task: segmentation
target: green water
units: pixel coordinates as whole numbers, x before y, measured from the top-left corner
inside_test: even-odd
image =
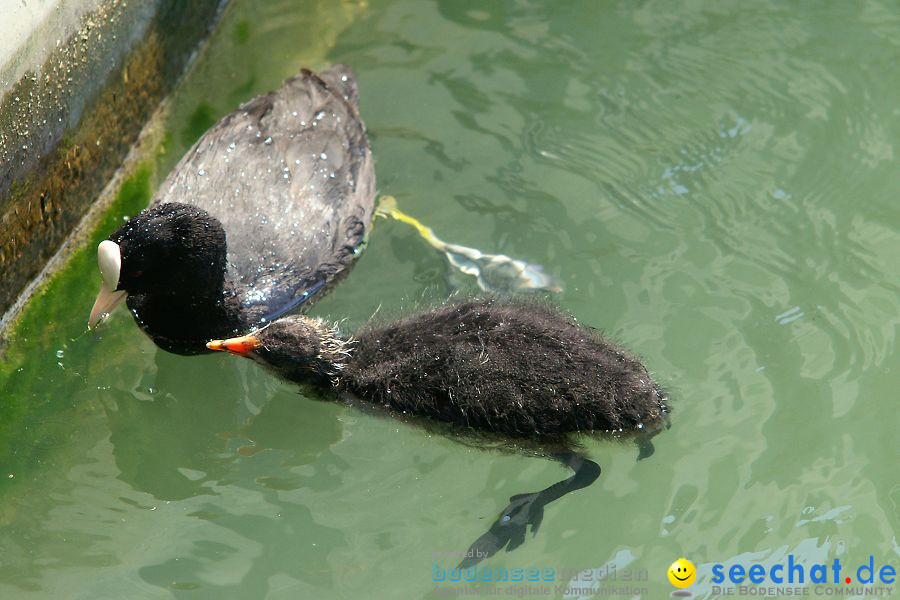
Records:
[[[648,581],[615,583],[647,588],[646,597],[668,597],[667,567],[681,555],[698,565],[697,597],[709,597],[713,563],[823,563],[900,565],[900,502],[896,338],[900,324],[900,172],[897,167],[900,13],[895,3],[658,2],[306,2],[234,0],[172,103],[163,146],[126,186],[92,245],[145,203],[151,190],[204,128],[242,101],[274,87],[302,65],[350,64],[357,71],[381,189],[445,240],[542,264],[566,288],[556,299],[567,310],[636,351],[673,396],[673,427],[655,438],[656,454],[639,463],[632,445],[587,439],[585,447],[604,472],[594,485],[548,505],[541,530],[513,552],[500,552],[483,567],[556,569],[552,598],[562,572],[615,567]],[[328,402],[229,356],[179,357],[156,350],[122,310],[98,334],[83,334],[98,279],[93,248],[86,248],[33,300],[0,361],[0,598],[144,599],[434,598],[434,565],[447,569],[457,563],[432,554],[464,551],[515,494],[539,490],[569,474],[548,460],[490,453]],[[379,309],[387,315],[459,288],[445,261],[402,223],[381,220],[353,273],[312,311],[358,325]]]

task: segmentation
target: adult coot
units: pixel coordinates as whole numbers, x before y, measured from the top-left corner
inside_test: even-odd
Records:
[[[374,210],[375,176],[365,128],[358,111],[358,91],[352,71],[342,64],[317,75],[305,69],[285,82],[280,89],[248,102],[224,118],[201,137],[165,180],[148,208],[118,229],[97,248],[102,284],[88,322],[92,328],[124,298],[140,327],[163,349],[182,354],[204,353],[209,338],[234,336],[279,317],[320,293],[353,261],[366,239]]]

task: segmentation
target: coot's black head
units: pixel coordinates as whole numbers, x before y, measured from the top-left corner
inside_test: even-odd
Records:
[[[275,371],[283,377],[296,381],[306,381],[321,376],[333,375],[337,358],[332,358],[329,350],[341,345],[343,341],[337,336],[334,329],[321,320],[301,315],[291,315],[277,320],[268,325],[248,335],[224,340],[214,340],[207,343],[207,348],[222,351],[252,359]]]
[[[182,203],[164,203],[147,209],[123,225],[98,247],[98,261],[102,278],[101,289],[90,315],[89,326],[93,327],[127,295],[156,295],[173,297],[172,310],[178,310],[177,298],[195,299],[222,295],[226,262],[226,242],[225,233],[219,221],[202,209]]]

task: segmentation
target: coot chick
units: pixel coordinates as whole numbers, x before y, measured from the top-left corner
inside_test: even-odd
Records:
[[[595,431],[636,431],[642,458],[653,449],[648,440],[658,431],[668,412],[665,395],[635,357],[553,309],[517,300],[478,299],[445,305],[384,325],[366,326],[353,339],[342,335],[334,324],[301,315],[286,316],[247,336],[209,342],[209,348],[252,358],[289,380],[336,388],[391,411],[470,428],[462,431],[505,436],[529,453],[536,452],[572,469],[572,475],[537,492],[514,495],[487,531],[474,541],[457,568],[467,568],[505,548],[511,551],[523,543],[529,526],[534,535],[542,523],[545,506],[567,494],[588,487],[600,476],[601,468],[579,451],[570,434]]]
[[[208,347],[252,358],[289,380],[331,385],[391,410],[505,435],[560,437],[576,432],[636,430],[658,422],[668,413],[664,395],[643,365],[627,352],[557,312],[535,304],[512,300],[479,299],[444,305],[388,324],[364,327],[353,339],[342,335],[335,326],[319,319],[301,315],[286,316],[246,336],[209,342]]]
[[[233,336],[274,320],[320,293],[353,262],[363,245],[371,224],[375,194],[375,176],[365,128],[358,111],[358,95],[354,76],[347,66],[336,65],[318,76],[304,69],[276,91],[249,101],[205,133],[171,172],[147,208],[100,244],[97,255],[103,282],[88,323],[92,328],[124,298],[140,327],[163,349],[182,354],[206,352],[205,342],[211,338]]]

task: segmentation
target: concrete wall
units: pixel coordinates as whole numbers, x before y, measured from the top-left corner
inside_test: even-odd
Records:
[[[216,18],[223,0],[0,0],[0,314],[4,313],[17,296],[68,236],[121,162],[150,114],[175,84],[188,61]]]

